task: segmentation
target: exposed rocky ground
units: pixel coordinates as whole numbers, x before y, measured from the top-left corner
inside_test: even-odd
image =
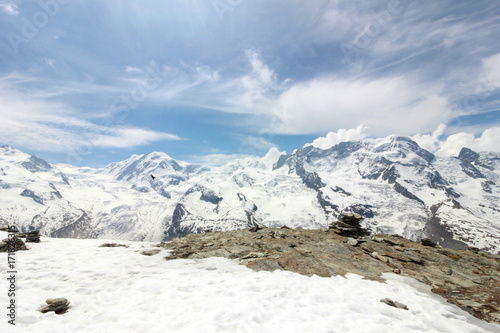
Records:
[[[362,231],[345,235],[345,231],[333,226],[326,230],[308,230],[300,229],[255,227],[249,230],[242,230],[223,232],[208,232],[204,234],[193,234],[167,242],[162,242],[157,246],[173,250],[167,260],[187,258],[194,259],[213,257],[222,257],[240,260],[241,264],[255,270],[286,270],[309,276],[316,275],[323,277],[353,273],[361,275],[368,279],[383,281],[382,274],[391,272],[411,277],[431,286],[433,291],[477,317],[489,322],[500,323],[500,256],[470,248],[466,250],[454,250],[437,247],[429,240],[417,243],[395,235],[380,234],[373,236],[365,236]]]

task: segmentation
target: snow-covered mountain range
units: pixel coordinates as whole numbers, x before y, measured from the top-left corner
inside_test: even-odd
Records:
[[[458,157],[437,157],[407,137],[391,136],[386,138],[340,143],[326,150],[309,146],[288,155],[272,148],[265,157],[248,157],[234,160],[222,166],[212,167],[176,161],[164,153],[155,152],[143,155],[134,155],[125,161],[113,163],[102,169],[80,168],[64,164],[52,165],[41,159],[7,146],[0,147],[0,224],[16,224],[21,230],[40,229],[43,234],[57,237],[100,238],[158,241],[209,230],[220,231],[245,228],[258,224],[310,228],[326,227],[342,211],[352,211],[364,215],[364,226],[375,232],[396,233],[414,240],[427,236],[443,246],[462,248],[469,245],[495,252],[500,252],[500,188],[497,184],[500,173],[500,154],[473,151],[464,147]]]

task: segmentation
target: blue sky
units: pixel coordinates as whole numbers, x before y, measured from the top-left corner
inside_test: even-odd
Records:
[[[428,149],[453,154],[461,144],[484,150],[500,151],[500,20],[499,1],[325,0],[306,1],[286,0],[188,0],[182,1],[0,0],[0,142],[40,156],[50,161],[100,167],[136,154],[162,150],[176,159],[213,164],[243,154],[263,155],[272,147],[288,152],[312,142],[328,145],[342,140],[398,134],[411,136]]]

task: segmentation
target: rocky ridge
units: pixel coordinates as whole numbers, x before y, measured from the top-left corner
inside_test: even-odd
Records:
[[[491,322],[500,323],[500,256],[469,247],[465,250],[444,249],[431,242],[415,242],[396,235],[379,234],[370,236],[362,235],[344,236],[333,227],[321,230],[305,230],[301,228],[292,229],[285,226],[281,228],[269,228],[262,226],[257,226],[250,229],[222,232],[209,232],[202,234],[191,234],[185,237],[158,244],[158,247],[170,249],[172,253],[164,259],[201,259],[211,257],[222,257],[240,260],[240,263],[256,271],[263,270],[269,271],[280,270],[290,271],[309,276],[316,275],[323,277],[353,273],[378,281],[385,281],[381,276],[384,273],[393,273],[411,277],[432,287],[432,291],[440,295],[478,318]]]

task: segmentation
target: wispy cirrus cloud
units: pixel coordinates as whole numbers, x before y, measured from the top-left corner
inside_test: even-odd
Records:
[[[0,1],[14,6],[1,8],[5,20],[0,20],[0,29],[22,35],[26,19],[31,23],[33,14],[50,16],[46,24],[36,28],[37,33],[14,52],[7,38],[0,39],[0,96],[2,103],[11,103],[13,109],[33,109],[24,123],[31,133],[50,132],[60,138],[49,143],[57,148],[57,140],[78,146],[83,138],[97,146],[118,148],[143,143],[142,149],[164,149],[157,143],[177,137],[194,138],[201,143],[188,147],[182,139],[169,147],[189,156],[208,149],[215,142],[225,147],[220,151],[235,153],[249,141],[259,151],[282,142],[277,137],[303,138],[298,147],[328,133],[331,140],[342,139],[342,129],[353,129],[363,123],[368,129],[362,133],[372,137],[393,134],[432,136],[439,124],[447,124],[447,135],[465,131],[465,126],[475,126],[474,135],[499,124],[498,80],[500,47],[496,31],[500,29],[500,4],[495,1],[427,1],[345,0],[305,2],[300,0],[244,1],[224,13],[222,21],[211,1],[192,0],[183,2],[151,0],[146,7],[138,0],[117,3],[89,0],[84,2],[68,2],[52,16],[37,2]],[[14,133],[7,143],[17,140],[44,148],[37,141],[38,136],[18,138]],[[21,131],[22,125],[16,116],[6,115],[8,120]],[[344,52],[345,44],[353,48],[354,59]]]
[[[182,138],[176,135],[133,126],[128,126],[107,121],[101,123],[91,118],[87,119],[75,109],[63,103],[50,101],[51,97],[46,94],[41,93],[37,96],[27,99],[25,94],[7,87],[6,81],[33,81],[16,76],[7,78],[0,78],[0,107],[0,141],[34,150],[63,153],[71,151],[83,146],[91,146],[97,148],[130,148],[149,144],[154,141],[173,140],[181,140]]]

